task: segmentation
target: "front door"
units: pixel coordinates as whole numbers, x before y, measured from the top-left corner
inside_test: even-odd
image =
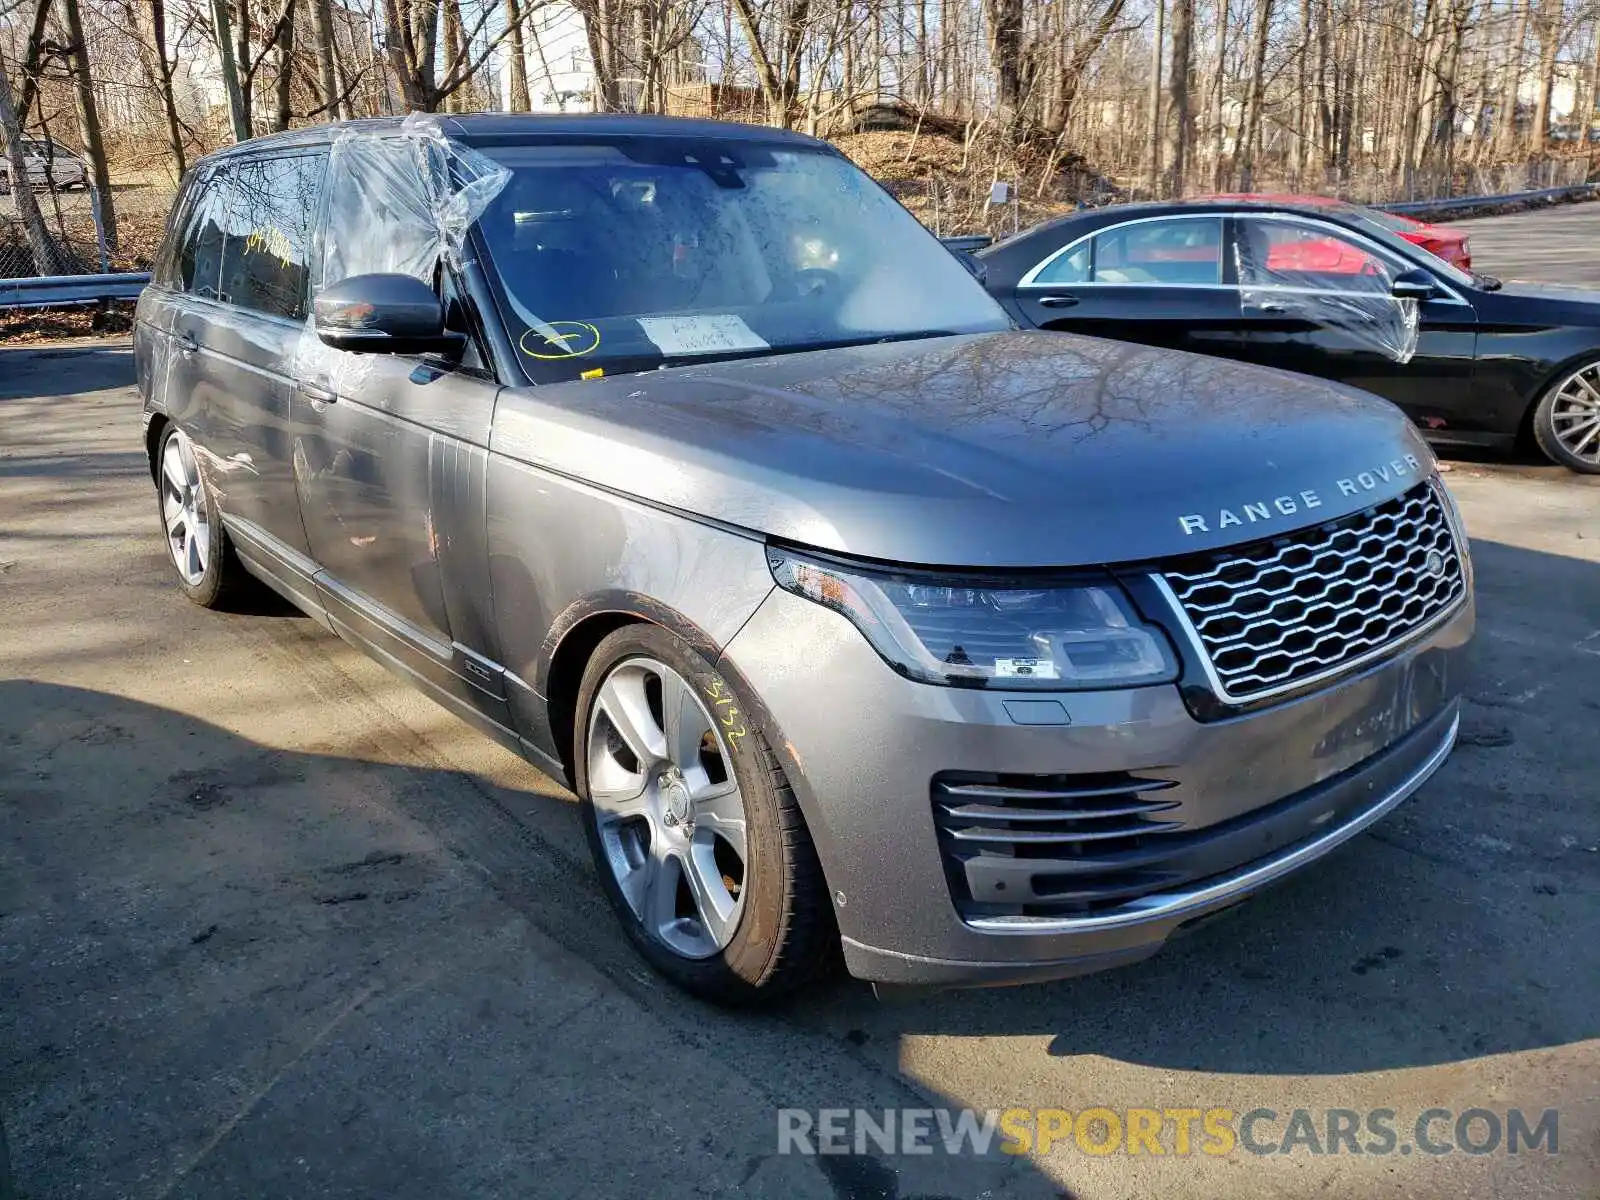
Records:
[[[1338,381],[1382,396],[1398,404],[1424,431],[1447,422],[1453,426],[1472,409],[1477,322],[1473,307],[1442,286],[1436,297],[1422,302],[1395,300],[1389,289],[1394,278],[1415,265],[1326,222],[1289,215],[1242,215],[1234,218],[1241,303],[1239,357]]]
[[[315,341],[314,335],[298,362],[299,384],[294,403],[294,468],[319,591],[334,627],[429,686],[509,728],[510,722],[483,606],[487,585],[483,503],[489,433],[498,386],[480,371],[430,358],[341,352]]]

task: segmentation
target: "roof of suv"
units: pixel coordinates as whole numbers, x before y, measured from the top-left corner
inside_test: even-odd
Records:
[[[745,141],[784,142],[811,147],[824,147],[828,144],[799,133],[771,127],[713,120],[645,115],[602,113],[547,114],[486,113],[462,115],[437,115],[445,133],[470,145],[513,145],[523,138],[600,136],[605,137],[695,137]],[[218,151],[207,158],[213,159],[265,150],[327,143],[339,131],[347,129],[378,134],[399,131],[405,118],[387,117],[338,122],[263,136]]]

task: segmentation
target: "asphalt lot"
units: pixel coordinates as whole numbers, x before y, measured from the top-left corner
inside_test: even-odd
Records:
[[[1481,617],[1462,747],[1421,794],[1328,861],[1134,967],[1057,985],[884,1003],[845,980],[771,1014],[726,1016],[667,991],[641,968],[601,904],[570,796],[302,618],[276,608],[221,616],[190,607],[171,587],[138,441],[130,353],[111,346],[0,351],[0,1108],[23,1197],[301,1197],[754,1196],[1595,1197],[1600,1190],[1600,483],[1530,462],[1455,461],[1449,474],[1475,542]],[[940,1106],[1275,1109],[1274,1140],[1296,1108],[1396,1109],[1402,1133],[1424,1108],[1559,1109],[1559,1153],[1090,1156],[1067,1142],[1039,1159],[777,1155],[778,1108]],[[1512,275],[1507,258],[1548,237],[1568,238],[1567,264],[1600,242],[1600,204],[1475,224],[1474,249],[1483,269]]]

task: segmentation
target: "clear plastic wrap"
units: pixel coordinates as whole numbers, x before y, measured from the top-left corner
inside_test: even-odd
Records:
[[[469,228],[510,179],[510,172],[480,153],[446,137],[436,116],[414,113],[402,122],[399,133],[346,128],[336,136],[331,146],[328,171],[329,203],[320,281],[324,286],[355,275],[383,272],[408,273],[431,283],[439,260],[458,261]]]
[[[354,276],[377,273],[406,273],[433,285],[440,262],[459,262],[469,229],[510,179],[511,173],[486,156],[446,136],[436,115],[413,113],[398,128],[343,128],[331,143],[327,179],[328,202],[320,270],[314,275],[317,290]],[[347,353],[324,345],[316,335],[314,303],[295,355],[296,377],[338,390],[351,386],[370,369],[370,356]]]
[[[1244,315],[1280,316],[1292,322],[1304,322],[1352,349],[1375,350],[1399,365],[1409,362],[1417,348],[1420,316],[1416,299],[1392,295],[1395,273],[1388,263],[1356,242],[1332,234],[1325,226],[1273,220],[1240,221],[1241,234],[1234,247]]]

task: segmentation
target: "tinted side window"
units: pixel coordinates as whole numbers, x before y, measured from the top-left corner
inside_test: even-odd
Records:
[[[1060,255],[1044,266],[1034,278],[1034,283],[1055,285],[1087,282],[1089,278],[1090,244],[1087,240],[1068,253]]]
[[[220,193],[220,224],[224,235],[219,284],[222,300],[255,311],[294,319],[304,314],[313,225],[320,190],[324,158],[312,154],[242,161],[229,166],[227,185]]]
[[[216,298],[222,245],[222,233],[216,217],[216,190],[223,180],[223,172],[213,171],[200,178],[191,210],[187,215],[178,253],[178,276],[176,283],[183,291],[209,298]]]
[[[1222,221],[1220,217],[1146,221],[1105,231],[1094,238],[1093,278],[1096,282],[1122,284],[1219,284],[1222,276]]]

